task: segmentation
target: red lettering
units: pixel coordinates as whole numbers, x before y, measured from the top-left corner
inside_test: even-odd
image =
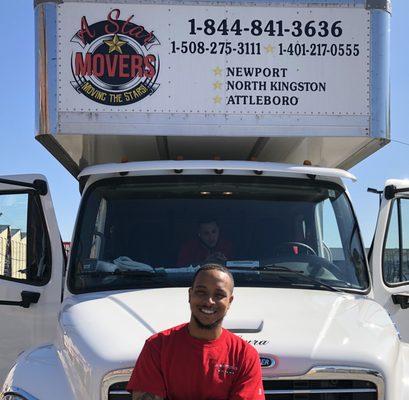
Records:
[[[130,77],[129,66],[129,60],[130,56],[128,55],[121,55],[119,59],[119,67],[118,76],[121,78],[126,78]]]
[[[96,54],[93,56],[92,63],[92,69],[93,75],[98,76],[96,77],[101,77],[104,75],[105,69],[105,63],[104,56],[101,54]]]
[[[95,37],[95,31],[91,32],[87,20],[85,16],[84,15],[81,19],[81,28],[77,33],[77,35],[85,45],[87,41],[84,35],[87,34],[91,40],[92,39]]]
[[[78,52],[77,52],[75,56],[75,75],[82,76],[88,76],[92,74],[92,64],[91,55],[92,54],[88,53],[85,55],[85,62],[84,62],[82,53]]]
[[[133,37],[137,39],[138,38],[140,38],[145,30],[146,29],[142,26],[137,26],[129,30],[128,35]]]
[[[138,54],[129,55],[125,54],[94,54],[88,53],[84,55],[78,51],[75,55],[75,74],[78,76],[89,76],[93,75],[97,77],[101,77],[107,74],[109,78],[119,77],[120,78],[133,78],[137,75],[140,79],[144,77],[153,78],[157,72],[155,64],[157,60],[155,55],[150,54],[144,57]]]
[[[153,42],[154,36],[153,32],[150,32],[145,36],[144,41],[144,45],[149,44],[152,40]]]
[[[154,64],[156,63],[156,57],[153,55],[151,54],[144,57],[145,71],[145,77],[153,78],[154,77],[156,73],[156,69]]]
[[[128,32],[126,29],[127,26],[134,16],[135,15],[131,15],[124,23],[121,29],[121,32],[124,34],[129,34],[129,30]]]
[[[108,15],[107,20],[108,18],[109,23],[105,25],[104,29],[107,34],[115,34],[119,32],[120,28],[120,26],[118,22],[117,22],[119,18],[120,14],[120,10],[118,9],[113,9]],[[117,16],[113,17],[113,15],[115,12]],[[113,30],[108,29],[112,26]]]
[[[110,78],[115,77],[115,73],[117,68],[118,60],[118,55],[113,55],[105,54],[106,66],[107,71],[108,75]]]
[[[131,66],[130,73],[132,77],[138,76],[139,77],[143,77],[144,75],[143,61],[143,57],[140,55],[132,55],[131,60]]]

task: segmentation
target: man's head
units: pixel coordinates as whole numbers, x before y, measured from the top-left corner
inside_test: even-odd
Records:
[[[214,330],[220,328],[224,317],[229,309],[233,299],[234,280],[232,275],[228,269],[219,264],[211,263],[202,266],[196,273],[193,279],[192,286],[189,290],[189,300],[191,311],[191,321],[199,330]]]
[[[219,237],[219,227],[216,221],[214,220],[210,220],[206,221],[201,221],[199,222],[198,231],[198,235],[200,239],[207,247],[211,249],[215,247],[217,244]]]

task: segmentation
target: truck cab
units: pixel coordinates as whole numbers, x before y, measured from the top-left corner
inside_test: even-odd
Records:
[[[87,176],[65,280],[51,278],[64,271],[63,248],[57,239],[54,243],[41,224],[51,226],[55,220],[51,208],[46,208],[48,193],[39,194],[35,188],[5,191],[3,186],[0,199],[22,212],[25,198],[31,210],[37,204],[40,210],[27,215],[32,235],[39,237],[35,254],[40,259],[19,276],[13,275],[1,283],[2,299],[15,300],[15,306],[3,306],[0,311],[9,323],[0,326],[1,337],[10,337],[10,342],[1,341],[3,354],[7,356],[7,349],[31,347],[26,342],[45,341],[47,333],[56,325],[51,343],[26,350],[19,356],[5,382],[4,393],[23,393],[22,398],[47,399],[57,395],[63,399],[128,399],[125,389],[133,364],[147,336],[188,320],[187,290],[198,267],[197,261],[181,260],[181,251],[186,243],[196,240],[201,221],[217,227],[218,240],[229,244],[229,255],[214,254],[216,261],[225,263],[233,274],[235,281],[235,301],[223,325],[256,347],[260,354],[266,398],[272,399],[309,393],[315,396],[359,396],[364,399],[403,398],[408,348],[400,336],[405,334],[404,313],[407,286],[380,288],[377,273],[393,277],[389,260],[379,272],[373,269],[371,277],[356,218],[343,180],[355,179],[350,173],[340,170],[251,162],[207,161],[165,161],[97,166],[85,169],[81,176]],[[404,199],[405,192],[399,192],[399,197],[387,200],[389,221],[399,213],[393,209]],[[399,266],[399,248],[386,239],[384,252]],[[36,302],[23,305],[18,297],[22,290],[40,295]],[[38,277],[42,259],[47,266],[53,257],[52,269],[43,268],[44,282],[33,282],[34,270]],[[37,326],[36,330],[21,335],[22,324]],[[383,237],[393,235],[394,224],[389,222],[390,229],[383,231]],[[3,370],[12,367],[12,351]],[[380,236],[377,231],[372,259]],[[387,183],[403,188],[395,181]],[[380,221],[386,221],[381,210]]]

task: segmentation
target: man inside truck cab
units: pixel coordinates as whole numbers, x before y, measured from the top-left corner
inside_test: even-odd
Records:
[[[151,336],[145,343],[137,361],[127,388],[131,392],[134,400],[264,400],[264,395],[260,362],[257,351],[243,339],[222,328],[222,322],[233,300],[234,279],[231,273],[224,267],[219,264],[208,263],[201,267],[194,276],[191,288],[189,288],[189,301],[191,312],[190,322],[169,329]]]
[[[213,261],[223,262],[232,257],[232,246],[231,242],[221,236],[218,222],[213,218],[199,220],[197,227],[197,236],[189,240],[183,244],[179,252],[177,266],[196,265],[208,262]]]

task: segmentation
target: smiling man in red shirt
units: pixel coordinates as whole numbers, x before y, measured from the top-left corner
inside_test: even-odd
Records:
[[[134,400],[264,400],[260,362],[257,351],[241,338],[222,328],[222,322],[233,300],[234,281],[230,272],[223,266],[216,264],[206,264],[196,272],[189,293],[189,300],[191,311],[191,318],[189,324],[183,324],[151,336],[146,342],[137,361],[127,388],[133,395]]]

